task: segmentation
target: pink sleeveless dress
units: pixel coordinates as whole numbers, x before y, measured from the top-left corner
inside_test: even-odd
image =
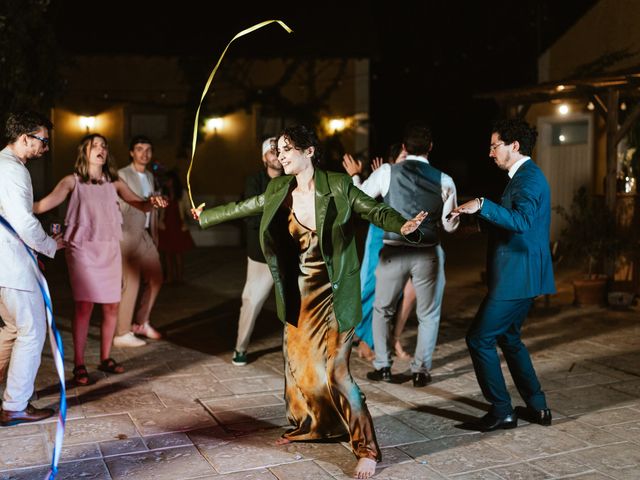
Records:
[[[120,242],[122,236],[122,215],[119,208],[117,191],[114,184],[105,180],[101,184],[83,183],[75,173],[75,186],[70,196],[66,213],[64,238],[67,243],[65,252],[74,300],[98,303],[120,303],[121,295],[122,269]]]

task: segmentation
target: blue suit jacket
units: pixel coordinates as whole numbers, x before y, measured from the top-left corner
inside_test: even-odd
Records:
[[[502,196],[500,205],[486,199],[478,216],[489,223],[489,244],[487,264],[487,273],[489,296],[499,300],[506,300],[532,298],[539,295],[555,293],[555,287],[549,241],[550,219],[551,211],[549,186],[544,175],[538,166],[530,159],[522,164],[508,184]]]

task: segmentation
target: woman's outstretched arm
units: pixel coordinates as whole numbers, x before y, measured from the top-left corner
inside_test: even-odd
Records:
[[[66,175],[48,195],[33,204],[33,214],[39,214],[44,213],[56,207],[62,203],[73,189],[75,185],[75,179],[73,175]]]

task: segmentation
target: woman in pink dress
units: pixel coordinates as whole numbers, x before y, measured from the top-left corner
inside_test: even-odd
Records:
[[[92,383],[84,363],[84,356],[91,314],[95,303],[102,304],[103,319],[101,326],[100,370],[111,373],[124,373],[124,368],[109,356],[116,326],[118,309],[121,296],[122,266],[119,242],[122,236],[122,217],[118,204],[118,196],[131,205],[144,211],[148,211],[155,206],[166,206],[165,201],[156,196],[146,200],[133,193],[125,183],[120,181],[105,137],[98,134],[84,136],[78,147],[78,154],[73,174],[65,176],[49,195],[34,204],[34,213],[43,213],[56,207],[69,197],[66,217],[64,238],[67,243],[66,256],[75,306],[73,322],[74,360],[74,379],[78,385],[88,385]]]

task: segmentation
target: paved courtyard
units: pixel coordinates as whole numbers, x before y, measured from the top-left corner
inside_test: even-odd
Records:
[[[69,411],[59,479],[205,480],[346,479],[357,462],[344,443],[301,443],[278,447],[273,444],[287,425],[283,400],[281,330],[271,299],[260,317],[250,349],[250,365],[235,368],[230,362],[244,277],[244,250],[238,247],[199,248],[188,255],[185,285],[163,287],[153,318],[166,338],[140,348],[114,349],[113,356],[128,369],[123,375],[106,375],[98,371],[99,311],[94,312],[86,363],[96,384],[78,388],[68,383]],[[640,309],[621,310],[571,306],[570,272],[557,272],[559,292],[546,303],[540,298],[526,324],[524,338],[529,347],[555,419],[552,428],[523,423],[515,430],[479,433],[458,429],[458,424],[483,413],[487,406],[479,391],[464,341],[465,331],[483,295],[480,273],[485,247],[481,238],[452,239],[447,246],[447,286],[439,339],[434,358],[433,384],[415,390],[410,382],[386,384],[368,382],[365,375],[371,366],[353,355],[352,372],[367,397],[383,456],[376,479],[530,480],[565,478],[584,479],[640,479]],[[37,479],[45,477],[51,456],[54,421],[0,429],[0,479]],[[72,378],[71,301],[62,254],[47,266],[57,319],[64,340],[67,378]],[[57,406],[57,381],[48,343],[37,380],[38,406]],[[417,324],[411,319],[405,335],[405,346],[414,345]],[[396,361],[393,373],[405,372],[408,362]],[[514,404],[523,404],[514,390]]]

